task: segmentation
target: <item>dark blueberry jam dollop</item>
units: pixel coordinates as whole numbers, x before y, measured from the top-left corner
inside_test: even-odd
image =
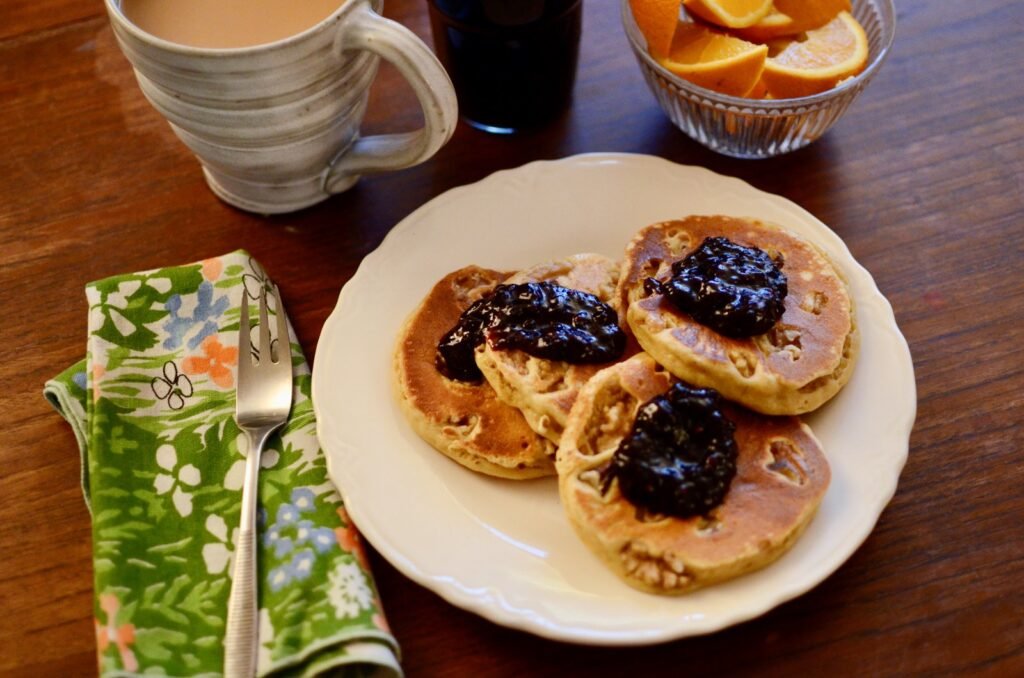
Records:
[[[724,335],[732,337],[747,337],[765,333],[782,317],[788,288],[786,276],[781,270],[781,261],[776,262],[765,252],[757,248],[741,246],[723,237],[711,237],[704,240],[699,247],[682,260],[673,263],[671,279],[663,283],[652,278],[645,280],[645,290],[665,295],[671,303],[700,323]]]
[[[537,357],[574,363],[600,363],[614,361],[624,353],[626,340],[614,309],[591,294],[547,282],[498,285],[490,294],[480,299],[463,312],[458,323],[439,342],[435,360],[437,368],[449,378],[464,381],[478,381],[483,377],[474,361],[474,348],[485,340],[493,347],[499,349],[518,349]]]
[[[640,407],[631,432],[619,445],[602,477],[602,490],[606,492],[613,478],[617,478],[621,492],[632,504],[649,512],[683,518],[704,514],[721,503],[736,472],[737,447],[733,436],[735,425],[721,412],[721,397],[714,389],[700,389],[677,383],[665,393],[653,398]]]

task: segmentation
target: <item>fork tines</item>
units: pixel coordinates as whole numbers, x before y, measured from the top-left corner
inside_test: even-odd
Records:
[[[252,344],[248,299],[250,294],[243,288],[239,327],[239,341],[240,355],[248,353],[251,360],[239,360],[240,380],[244,365],[260,364],[262,351],[267,346],[270,363],[279,364],[283,359],[290,362],[289,337],[285,316],[279,290],[275,284],[272,293],[275,301],[276,335],[272,340],[270,328],[266,285],[260,288],[258,315],[258,343]],[[282,346],[284,353],[282,358]]]

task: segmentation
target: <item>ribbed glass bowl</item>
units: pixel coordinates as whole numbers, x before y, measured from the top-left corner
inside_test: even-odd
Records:
[[[767,158],[790,152],[803,147],[820,137],[843,115],[853,101],[867,85],[887,57],[895,35],[895,11],[892,0],[852,0],[853,14],[864,28],[869,42],[870,58],[868,66],[856,77],[831,90],[807,97],[773,100],[748,99],[721,94],[690,83],[670,72],[648,54],[645,41],[634,20],[627,0],[621,0],[621,16],[626,35],[649,88],[670,120],[691,138],[717,152],[739,158]]]

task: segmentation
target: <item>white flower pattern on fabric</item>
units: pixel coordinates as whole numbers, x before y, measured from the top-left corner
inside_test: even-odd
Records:
[[[229,540],[227,524],[221,516],[212,513],[206,518],[205,527],[219,541],[203,544],[202,554],[208,574],[219,574],[225,571],[230,578],[233,572],[232,565],[235,545],[237,540],[238,532],[237,526],[232,532]]]
[[[240,434],[236,439],[236,445],[243,458],[235,461],[225,475],[223,483],[225,489],[233,491],[240,491],[244,483],[245,469],[245,458],[248,453],[249,442],[246,434]],[[261,456],[260,465],[262,469],[274,468],[281,457],[277,450],[270,448],[264,450]]]
[[[172,492],[172,502],[181,517],[188,517],[192,512],[192,493],[186,491],[185,486],[192,487],[198,486],[201,480],[200,470],[191,464],[185,464],[175,472],[177,465],[177,455],[173,445],[165,444],[159,447],[156,453],[157,464],[163,469],[170,473],[158,473],[154,480],[154,485],[157,495],[163,495],[168,492]]]
[[[373,595],[365,575],[357,562],[353,561],[340,562],[328,575],[329,583],[328,598],[335,611],[336,618],[341,619],[355,617],[363,610],[372,608],[374,603]]]
[[[257,673],[262,675],[273,663],[272,649],[275,641],[275,630],[273,626],[269,611],[266,607],[259,610],[259,628],[258,633],[259,643],[257,661]]]
[[[108,295],[106,302],[109,312],[109,317],[115,327],[122,336],[130,336],[136,329],[135,324],[121,313],[127,308],[128,304],[127,298],[136,292],[142,284],[140,280],[127,280],[119,283],[116,291]]]
[[[146,284],[161,294],[165,294],[172,289],[173,283],[169,278],[163,277],[151,277],[146,280]]]
[[[108,294],[107,301],[108,305],[117,307],[121,309],[126,309],[128,304],[128,297],[135,293],[141,286],[141,281],[137,280],[128,280],[119,282],[116,292]]]

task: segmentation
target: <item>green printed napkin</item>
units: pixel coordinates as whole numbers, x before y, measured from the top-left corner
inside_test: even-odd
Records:
[[[92,514],[95,587],[94,615],[100,672],[103,676],[168,675],[220,675],[223,663],[223,639],[241,497],[246,439],[233,420],[241,294],[257,299],[261,287],[272,287],[261,268],[243,251],[191,265],[116,276],[86,286],[89,320],[87,357],[46,384],[45,395],[72,426],[81,448],[84,492]],[[264,451],[260,478],[259,593],[259,676],[306,676],[339,669],[343,675],[400,676],[396,642],[388,630],[359,539],[327,474],[310,399],[311,374],[299,347],[293,338],[294,400],[290,420]]]

